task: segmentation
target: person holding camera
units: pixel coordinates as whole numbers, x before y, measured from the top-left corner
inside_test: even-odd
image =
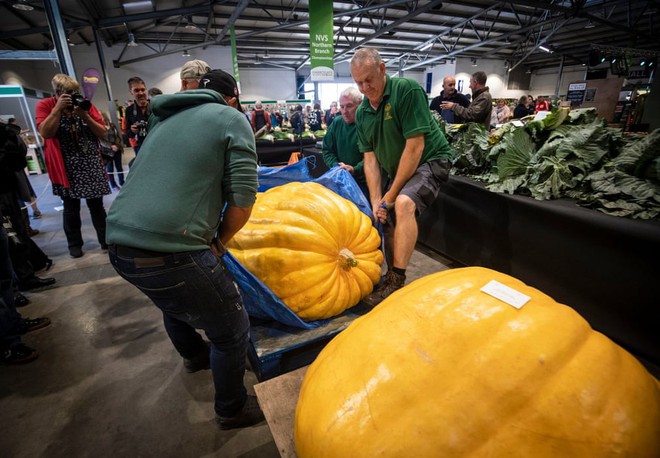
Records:
[[[106,214],[103,204],[103,196],[111,193],[106,172],[100,153],[99,139],[106,139],[106,130],[101,115],[94,105],[80,94],[80,85],[77,81],[65,74],[57,74],[51,79],[55,96],[40,101],[36,107],[37,129],[45,140],[45,156],[46,166],[52,185],[53,193],[61,198],[64,206],[63,217],[63,224],[70,255],[75,258],[83,257],[83,240],[81,229],[80,200],[86,199],[99,244],[105,249]]]
[[[129,91],[134,96],[134,102],[131,106],[127,108],[123,128],[131,147],[133,147],[136,158],[140,148],[147,134],[147,127],[149,118],[151,111],[146,85],[140,77],[134,76],[128,80]]]

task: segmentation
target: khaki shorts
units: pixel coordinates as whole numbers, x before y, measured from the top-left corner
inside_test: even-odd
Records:
[[[440,186],[448,180],[451,164],[449,160],[443,159],[425,163],[419,166],[414,174],[403,187],[400,193],[407,196],[414,202],[416,207],[415,214],[417,219],[425,211],[427,207],[433,203],[439,194]],[[394,211],[389,211],[387,223],[392,225],[396,224]],[[391,186],[391,182],[387,186],[387,190]]]

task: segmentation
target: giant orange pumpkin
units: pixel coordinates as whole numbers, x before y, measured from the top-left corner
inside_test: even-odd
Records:
[[[380,280],[383,256],[380,250],[380,238],[369,217],[362,213],[356,205],[320,184],[294,182],[276,187],[258,195],[249,221],[231,240],[228,247],[237,260],[274,292],[284,303],[303,319],[312,320],[332,317],[355,305],[373,290],[374,285]]]
[[[366,315],[358,319],[327,345],[306,373],[300,394],[295,417],[295,445],[300,458],[345,457],[609,457],[613,456],[660,457],[660,385],[633,356],[596,331],[572,309],[513,278],[488,269],[476,267],[450,270],[424,277],[399,290]],[[520,310],[479,290],[493,279],[532,298]]]

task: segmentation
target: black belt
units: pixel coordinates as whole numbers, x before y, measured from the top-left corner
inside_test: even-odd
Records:
[[[126,246],[113,244],[109,247],[114,250],[117,256],[131,257],[136,258],[147,258],[164,257],[172,254],[173,253],[158,252]]]

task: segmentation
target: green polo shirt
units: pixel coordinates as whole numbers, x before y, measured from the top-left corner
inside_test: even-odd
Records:
[[[341,162],[354,167],[354,178],[357,180],[363,177],[363,156],[358,147],[357,138],[356,123],[350,125],[346,123],[342,116],[337,116],[330,124],[324,137],[322,151],[324,161],[330,169]]]
[[[419,165],[439,159],[451,159],[452,155],[449,144],[431,115],[426,94],[418,82],[408,78],[391,78],[387,75],[383,98],[377,109],[373,110],[366,96],[358,108],[356,114],[357,133],[359,149],[362,153],[373,151],[381,165],[391,178],[395,177],[399,163],[405,147],[406,139],[424,133],[424,148]]]

